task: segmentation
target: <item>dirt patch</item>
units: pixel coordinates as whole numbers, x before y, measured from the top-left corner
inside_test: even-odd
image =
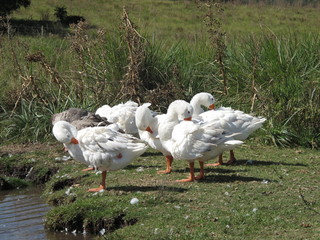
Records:
[[[54,156],[59,148],[58,144],[46,143],[38,143],[34,144],[30,143],[24,144],[13,144],[0,146],[0,174],[5,176],[17,178],[21,179],[26,180],[35,184],[42,184],[48,181],[59,169],[59,167],[54,160]]]
[[[54,183],[52,186],[52,191],[56,191],[66,188],[64,187],[69,187],[75,184],[81,180],[83,178],[89,175],[87,174],[85,175],[74,178],[72,178],[62,179],[55,182]]]
[[[10,154],[14,155],[21,154],[28,152],[40,151],[45,149],[50,150],[50,149],[54,149],[58,146],[57,145],[56,143],[26,143],[24,144],[13,144],[0,146],[0,156],[6,156]]]

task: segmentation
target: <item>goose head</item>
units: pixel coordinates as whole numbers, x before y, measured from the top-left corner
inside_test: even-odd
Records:
[[[151,122],[152,124],[153,118],[152,114],[148,106],[151,104],[144,104],[136,109],[135,118],[137,128],[142,131],[147,131],[151,133],[153,133],[152,129],[150,127]]]
[[[75,127],[69,123],[65,121],[59,121],[55,123],[52,130],[53,134],[58,141],[62,143],[67,145],[70,144],[78,144],[78,140],[75,138],[77,134],[77,131]]]
[[[214,106],[215,100],[215,99],[210,93],[202,92],[195,95],[194,96],[190,102],[190,103],[194,109],[194,115],[198,115],[203,112],[203,108],[202,110],[201,106],[204,106],[210,109],[214,109],[215,105]]]
[[[193,107],[187,102],[183,100],[176,100],[170,104],[167,111],[167,115],[168,115],[174,119],[181,120],[191,120],[193,113]]]

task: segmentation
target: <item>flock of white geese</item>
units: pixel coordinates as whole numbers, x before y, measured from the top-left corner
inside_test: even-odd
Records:
[[[127,166],[136,158],[143,154],[149,146],[159,151],[166,157],[166,169],[157,173],[171,173],[173,160],[183,160],[189,162],[190,176],[177,182],[189,182],[204,178],[204,163],[218,156],[218,163],[206,165],[217,166],[223,164],[222,153],[230,150],[230,160],[225,164],[233,164],[236,160],[233,149],[240,145],[251,133],[260,128],[266,119],[262,117],[256,117],[235,109],[222,107],[214,109],[215,98],[209,93],[202,92],[195,95],[189,103],[183,100],[173,101],[169,106],[166,114],[159,114],[149,109],[151,104],[147,103],[140,106],[136,103],[131,101],[111,107],[107,105],[102,106],[93,113],[80,109],[72,109],[53,115],[52,119],[53,129],[53,134],[58,141],[62,143],[73,159],[87,165],[89,169],[102,171],[102,179],[99,187],[90,189],[87,191],[96,192],[106,189],[106,177],[107,171],[113,171],[121,169]],[[194,161],[199,161],[200,169],[199,175],[195,176]],[[209,109],[205,111],[202,106]]]

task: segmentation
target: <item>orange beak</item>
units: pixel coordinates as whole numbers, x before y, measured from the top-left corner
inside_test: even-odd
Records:
[[[149,126],[146,128],[146,132],[147,131],[152,134],[153,134],[153,132]]]
[[[191,121],[192,119],[192,117],[187,117],[189,118],[184,118],[185,121]]]
[[[77,139],[73,137],[74,138],[72,138],[70,143],[74,144],[78,144],[79,143]]]
[[[211,110],[215,108],[215,105],[213,104],[211,104],[208,108]]]

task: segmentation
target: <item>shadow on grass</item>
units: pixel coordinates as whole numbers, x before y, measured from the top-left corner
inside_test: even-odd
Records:
[[[211,172],[225,174],[235,173],[242,172],[248,172],[245,170],[236,170],[223,168],[215,167],[206,167],[205,165],[205,172],[207,173]],[[173,173],[189,173],[189,168],[182,168],[184,169],[179,169],[173,170]],[[195,172],[199,172],[200,169],[199,168],[195,168]]]
[[[27,19],[29,20],[21,19],[10,19],[9,23],[11,27],[10,34],[15,34],[29,36],[35,36],[42,35],[55,34],[61,36],[66,36],[67,33],[69,33],[69,27],[67,26],[62,25],[61,23],[57,21],[41,20],[35,20]],[[9,29],[5,26],[6,24],[0,22],[0,32],[7,33]],[[94,26],[89,26],[90,28],[94,28]]]
[[[223,164],[223,166],[235,166],[240,165],[257,166],[261,166],[278,165],[295,166],[300,166],[307,167],[308,165],[300,163],[290,163],[282,162],[266,161],[262,161],[250,159],[239,159],[241,160],[237,160],[234,164],[230,165],[226,164]],[[209,161],[204,164],[208,164],[217,163],[217,161]],[[223,162],[226,163],[226,161]],[[218,165],[217,167],[219,167]]]
[[[300,166],[307,167],[308,165],[300,163],[289,163],[283,162],[265,161],[261,161],[249,159],[245,159],[241,160],[237,160],[235,164],[233,165],[240,165],[257,166],[261,166],[278,165],[295,166]]]
[[[141,192],[160,191],[176,192],[183,193],[181,192],[185,192],[188,190],[185,188],[177,187],[159,186],[135,186],[131,185],[129,186],[112,187],[108,187],[108,190],[122,191],[129,192],[135,192],[139,191]]]
[[[66,35],[68,31],[68,29],[62,26],[61,23],[53,21],[43,20],[34,20],[14,19],[10,19],[9,23],[11,28],[10,29],[10,34],[15,34],[29,36],[36,36],[41,35],[56,34],[62,36]],[[2,26],[0,30],[3,32],[7,32],[8,30],[7,26]]]
[[[272,182],[276,182],[275,180],[265,179],[253,177],[248,177],[233,175],[206,175],[205,178],[200,181],[200,182],[209,183],[221,183],[240,182],[261,182],[265,181]]]
[[[160,152],[145,152],[140,156],[144,157],[155,156],[162,156],[164,155]]]
[[[129,170],[141,168],[148,169],[164,168],[165,168],[165,166],[155,165],[150,165],[140,164],[142,165],[138,164],[136,164],[134,165],[133,164],[126,166],[125,170],[126,169]]]

